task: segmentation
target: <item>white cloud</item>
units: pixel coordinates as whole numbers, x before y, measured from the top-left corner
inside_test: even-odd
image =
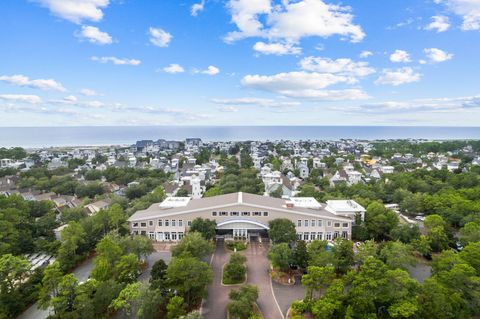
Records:
[[[85,96],[96,96],[101,94],[98,93],[94,90],[86,88],[80,90],[80,93]]]
[[[362,51],[359,56],[361,58],[368,58],[368,57],[373,55],[374,54],[370,51]]]
[[[149,27],[149,31],[150,37],[150,42],[155,45],[159,47],[168,47],[168,46],[170,42],[173,37],[171,34],[160,28]]]
[[[32,104],[36,104],[41,103],[41,99],[39,96],[35,95],[29,95],[9,94],[0,94],[0,99],[12,102],[28,103]]]
[[[355,62],[348,58],[342,58],[334,60],[328,58],[316,57],[311,56],[305,58],[300,61],[300,65],[302,69],[309,71],[340,74],[348,76],[357,77],[362,77],[367,76],[375,72],[375,69],[370,67],[368,62]]]
[[[221,107],[217,107],[217,111],[218,110],[221,112],[234,113],[239,111],[239,109],[235,107],[231,106],[219,106]]]
[[[70,95],[68,96],[67,96],[63,98],[65,101],[74,103],[78,101],[78,100],[75,96],[71,95]]]
[[[195,73],[199,73],[208,75],[212,76],[216,75],[220,73],[220,69],[212,65],[209,65],[207,69],[203,70],[199,70],[195,69],[192,71]]]
[[[21,75],[15,75],[11,76],[0,76],[0,80],[7,83],[18,86],[22,86],[46,90],[66,91],[62,84],[52,79],[40,79],[30,80],[27,76]]]
[[[471,96],[469,97],[447,98],[439,98],[417,99],[406,101],[390,101],[353,106],[348,107],[336,108],[345,112],[362,113],[388,114],[397,113],[428,112],[458,112],[475,108],[480,108],[480,96]]]
[[[88,101],[81,103],[85,106],[95,108],[100,108],[104,106],[105,104],[103,102],[97,101]]]
[[[406,63],[411,62],[411,59],[409,53],[403,50],[398,50],[398,48],[395,52],[390,55],[390,61],[395,63],[399,63],[401,62]]]
[[[182,73],[184,72],[184,68],[181,65],[177,64],[171,64],[163,68],[163,71],[167,73],[174,74],[178,73]]]
[[[421,73],[417,73],[410,67],[404,67],[394,70],[388,69],[384,69],[381,76],[375,81],[375,84],[383,84],[396,86],[408,83],[417,82],[421,79]]]
[[[269,76],[259,75],[247,75],[240,81],[243,86],[262,90],[283,95],[287,97],[304,98],[320,100],[366,99],[369,95],[358,89],[334,90],[322,90],[327,87],[336,84],[345,83],[352,84],[358,82],[355,78],[338,74],[307,72],[302,71],[296,72],[281,73]]]
[[[432,22],[425,27],[426,30],[434,30],[438,33],[447,31],[450,27],[450,25],[449,18],[445,16],[431,16]]]
[[[201,0],[201,2],[193,4],[191,7],[191,15],[193,16],[197,16],[198,14],[198,12],[200,12],[204,10],[205,2],[205,0]]]
[[[78,100],[78,98],[72,95],[69,95],[60,100],[49,100],[48,102],[49,104],[64,105],[74,106],[78,107],[87,108],[99,108],[105,106],[105,103],[95,100],[90,101],[86,101]]]
[[[79,23],[83,20],[100,21],[103,17],[103,13],[102,9],[106,8],[109,4],[109,0],[33,0],[39,3],[43,6],[48,8],[52,14],[59,17],[70,21],[75,23]]]
[[[259,15],[263,14],[267,14],[271,12],[271,0],[230,0],[227,5],[228,8],[232,17],[232,21],[240,31],[235,31],[228,34],[225,39],[228,42],[234,41],[243,38],[255,36],[264,36],[263,25],[259,20]]]
[[[99,28],[91,26],[82,26],[81,32],[77,34],[77,37],[84,39],[92,43],[103,45],[107,44],[111,44],[113,42],[112,38],[108,33],[100,31]]]
[[[130,65],[137,66],[141,64],[141,61],[136,59],[131,59],[112,57],[114,56],[106,57],[99,57],[93,56],[91,59],[94,61],[102,63],[112,63],[116,65]]]
[[[355,83],[355,80],[350,77],[324,73],[313,73],[301,71],[294,71],[296,72],[279,73],[271,76],[261,75],[247,75],[242,79],[242,83],[244,86],[257,88],[275,92],[276,91],[280,91],[294,89],[321,89],[339,83]]]
[[[425,48],[424,51],[427,57],[431,63],[437,63],[446,61],[452,59],[453,55],[437,48]]]
[[[213,102],[217,104],[230,105],[238,106],[243,105],[254,105],[263,107],[274,108],[286,108],[298,106],[301,104],[295,101],[278,101],[271,99],[264,98],[248,97],[244,98],[219,99],[212,99],[212,103]]]
[[[455,14],[463,18],[462,29],[467,31],[472,30],[480,30],[480,1],[476,0],[435,0],[436,3],[442,3],[447,6],[448,9]]]
[[[284,95],[293,98],[300,98],[316,100],[333,101],[356,100],[363,100],[370,99],[369,95],[363,91],[359,89],[326,90],[303,89],[305,90],[287,90],[283,92]]]
[[[225,38],[226,42],[230,42],[244,38],[251,37],[261,37],[271,39],[280,39],[293,43],[297,42],[304,37],[317,36],[326,38],[335,35],[339,35],[346,38],[349,38],[351,42],[358,42],[362,40],[365,35],[361,27],[352,23],[353,17],[350,7],[324,3],[322,0],[303,0],[290,3],[288,0],[282,1],[279,5],[272,6],[271,0],[230,0],[227,5],[231,14],[233,23],[237,26],[238,30],[229,33]]]
[[[301,48],[293,45],[294,44],[288,43],[273,43],[257,42],[253,47],[254,50],[260,53],[268,55],[272,54],[275,55],[293,55],[300,54],[301,52]]]

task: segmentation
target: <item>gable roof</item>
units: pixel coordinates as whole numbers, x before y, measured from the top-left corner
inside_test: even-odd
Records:
[[[191,199],[188,204],[182,207],[161,208],[159,203],[154,204],[145,210],[136,211],[128,220],[130,221],[167,216],[184,214],[207,210],[216,210],[240,205],[252,207],[257,209],[268,210],[274,210],[287,213],[304,215],[308,216],[334,218],[340,220],[351,221],[350,219],[340,217],[326,210],[323,204],[320,209],[314,209],[295,206],[292,208],[287,208],[285,199],[276,198],[248,193],[239,192],[198,199]]]

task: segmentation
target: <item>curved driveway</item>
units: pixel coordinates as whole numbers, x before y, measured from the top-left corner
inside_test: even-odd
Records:
[[[266,319],[284,319],[275,299],[273,294],[270,277],[268,271],[269,264],[267,258],[268,245],[255,242],[251,242],[244,253],[247,258],[247,282],[258,287],[259,293],[258,304]],[[227,313],[226,308],[229,301],[228,295],[229,291],[240,285],[227,287],[221,285],[222,273],[222,267],[228,261],[230,253],[226,251],[222,240],[218,240],[216,250],[211,263],[214,273],[214,278],[212,283],[208,288],[208,296],[203,304],[202,313],[205,319],[221,319],[226,318]]]

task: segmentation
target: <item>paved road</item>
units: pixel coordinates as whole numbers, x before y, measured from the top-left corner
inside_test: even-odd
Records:
[[[299,276],[295,278],[296,280],[295,285],[289,286],[282,285],[272,281],[273,289],[274,293],[280,307],[285,317],[293,301],[298,300],[302,300],[305,295],[305,288],[301,284],[301,276]]]
[[[247,282],[258,287],[259,293],[258,304],[265,318],[270,319],[284,319],[274,297],[271,284],[271,280],[268,272],[269,266],[267,258],[268,244],[263,244],[256,242],[251,242],[248,248],[244,253],[247,258]],[[209,295],[203,305],[202,312],[205,319],[225,319],[227,312],[226,308],[229,301],[228,294],[230,290],[235,288],[235,286],[226,287],[221,285],[222,268],[229,258],[229,253],[225,249],[222,241],[218,241],[211,265],[214,272],[214,279],[208,290]]]
[[[38,308],[38,304],[36,302],[16,318],[21,319],[43,319],[47,318],[49,314],[49,310],[43,310]],[[93,268],[93,258],[88,258],[73,271],[73,273],[79,281],[79,282],[83,282],[87,280]]]
[[[284,319],[278,304],[273,293],[272,284],[271,279],[268,272],[269,268],[269,263],[267,259],[268,243],[251,242],[246,252],[247,262],[248,283],[257,286],[259,290],[259,297],[257,302],[265,318],[272,319]]]
[[[222,277],[222,271],[223,265],[229,260],[229,252],[225,250],[223,240],[217,240],[216,249],[211,262],[211,267],[213,268],[214,276],[212,284],[209,285],[208,290],[208,298],[203,302],[202,313],[205,319],[221,319],[226,318],[226,307],[229,301],[228,294],[231,288],[227,287],[221,285]]]
[[[154,265],[157,260],[163,259],[167,265],[169,263],[171,259],[171,252],[169,251],[156,251],[147,257],[147,261],[148,263],[147,267],[142,273],[139,277],[139,281],[143,281],[144,282],[149,281],[150,277],[150,273],[153,265]]]

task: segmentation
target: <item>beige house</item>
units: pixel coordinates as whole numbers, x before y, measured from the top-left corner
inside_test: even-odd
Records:
[[[266,235],[269,228],[268,224],[272,219],[283,218],[290,219],[296,226],[298,238],[307,241],[318,239],[327,240],[332,240],[338,237],[351,238],[353,215],[335,211],[326,204],[321,204],[312,197],[293,197],[289,199],[281,199],[239,192],[207,198],[193,199],[185,197],[169,197],[159,204],[154,204],[145,210],[138,211],[128,219],[130,229],[133,235],[144,235],[158,241],[179,241],[188,230],[193,220],[198,217],[215,220],[217,224],[217,234],[227,237],[244,238]],[[363,214],[364,208],[356,203],[357,214]]]

